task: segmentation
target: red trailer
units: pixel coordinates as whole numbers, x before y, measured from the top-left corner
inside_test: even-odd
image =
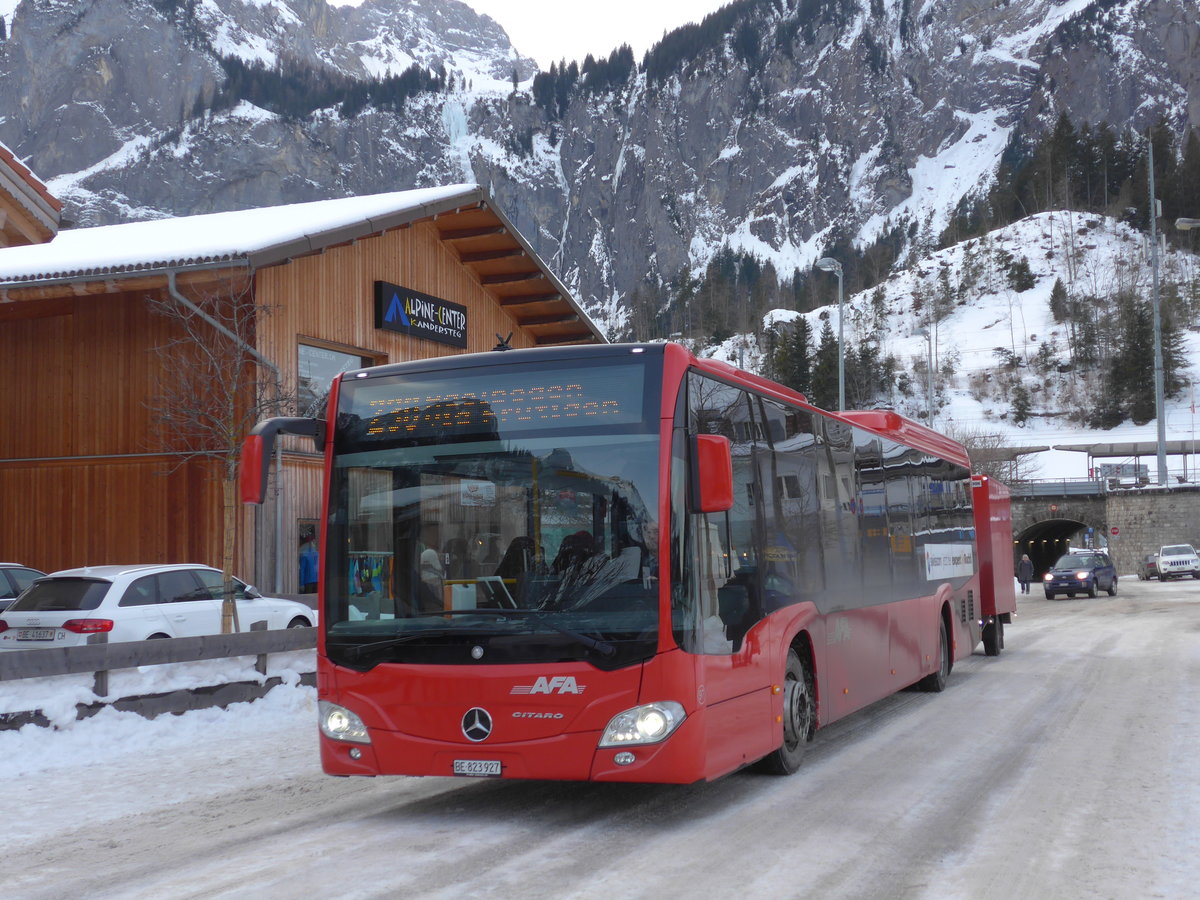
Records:
[[[1016,595],[1014,583],[1011,503],[1009,488],[986,475],[977,475],[972,478],[973,503],[978,539],[980,586],[980,612],[983,623],[982,638],[986,655],[998,656],[1004,645],[1004,625],[1010,623],[1016,608]]]

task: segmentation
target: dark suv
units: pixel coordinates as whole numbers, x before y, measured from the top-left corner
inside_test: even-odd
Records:
[[[1115,566],[1107,554],[1097,551],[1074,551],[1060,557],[1043,577],[1046,599],[1052,599],[1059,594],[1065,594],[1070,597],[1086,592],[1089,597],[1095,597],[1102,588],[1111,596],[1116,596],[1118,581]]]

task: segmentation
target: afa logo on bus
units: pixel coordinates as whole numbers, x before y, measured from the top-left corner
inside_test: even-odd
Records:
[[[574,676],[539,676],[533,685],[514,685],[510,693],[515,695],[534,694],[581,694],[586,690],[586,685],[578,685]]]

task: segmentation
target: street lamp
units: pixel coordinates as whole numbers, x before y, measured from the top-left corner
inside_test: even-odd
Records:
[[[816,267],[824,271],[836,273],[838,281],[838,298],[839,318],[838,341],[838,411],[845,411],[844,341],[843,269],[841,263],[832,257],[824,257],[816,261]]]
[[[1153,318],[1155,402],[1157,433],[1157,455],[1158,483],[1164,486],[1167,482],[1167,469],[1165,445],[1164,369],[1159,288],[1159,267],[1157,230],[1158,202],[1155,196],[1153,149],[1153,139],[1148,144],[1148,172],[1149,208],[1152,272],[1152,306]]]
[[[1192,229],[1200,228],[1200,219],[1196,218],[1182,217],[1175,220],[1175,227],[1179,230],[1183,230],[1184,231]]]

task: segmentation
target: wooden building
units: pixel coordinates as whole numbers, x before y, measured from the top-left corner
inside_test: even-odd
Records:
[[[319,408],[335,373],[368,365],[492,349],[506,335],[514,348],[605,340],[600,331],[480,187],[456,186],[62,232],[49,243],[0,249],[0,456],[0,556],[50,571],[85,564],[189,561],[221,565],[226,534],[234,545],[234,571],[268,591],[297,592],[298,549],[315,529],[320,509],[320,460],[303,439],[287,440],[276,503],[223,516],[230,450],[259,415],[306,413]],[[188,436],[178,420],[181,407],[192,420],[213,414],[214,397],[231,386],[235,399],[223,410],[239,433],[224,441],[209,431]],[[395,322],[389,311],[403,298],[440,311],[441,323]]]
[[[4,144],[0,142],[0,248],[25,245],[49,241],[58,233],[62,204],[30,170],[20,162]]]

